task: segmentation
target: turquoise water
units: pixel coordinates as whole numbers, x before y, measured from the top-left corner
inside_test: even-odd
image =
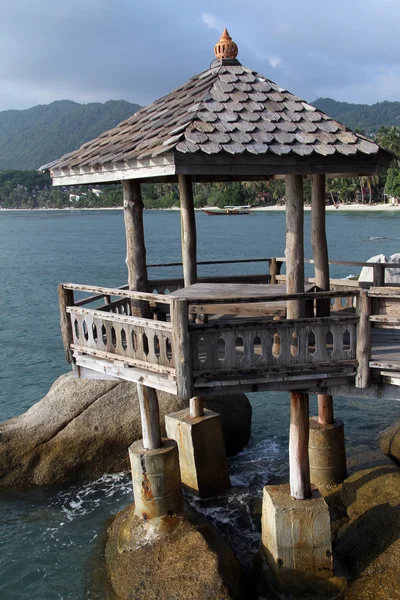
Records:
[[[0,212],[0,263],[1,267],[0,304],[0,419],[5,420],[23,412],[44,396],[54,380],[67,370],[59,330],[57,284],[66,281],[118,287],[126,282],[124,225],[122,211],[21,211],[17,212]],[[132,500],[129,476],[122,474],[102,478],[94,483],[57,488],[7,492],[0,495],[0,596],[2,600],[37,598],[41,600],[61,599],[101,598],[101,594],[87,590],[88,573],[94,568],[91,557],[104,532],[104,524],[107,518]],[[235,487],[230,495],[212,502],[192,502],[213,520],[234,546],[243,562],[258,546],[259,534],[249,515],[249,502],[272,477],[287,475],[288,394],[251,394],[254,413],[252,440],[247,450],[230,462]],[[259,213],[237,218],[221,217],[217,220],[197,212],[198,260],[246,258],[283,255],[285,246],[285,213]],[[374,213],[367,209],[364,214],[339,212],[327,214],[328,239],[331,259],[363,261],[378,253],[389,255],[400,251],[399,215],[395,213]],[[359,450],[371,447],[378,432],[400,415],[400,404],[371,401],[336,399],[336,412],[345,419],[348,449]],[[148,263],[180,261],[180,230],[179,213],[174,211],[147,211],[145,217]],[[262,265],[225,266],[219,267],[202,267],[199,274],[219,274],[262,271]],[[152,269],[150,274],[156,277],[181,275],[179,267],[166,270]],[[349,267],[332,266],[331,277],[350,275]],[[309,214],[306,214],[306,257],[312,256],[309,234]]]

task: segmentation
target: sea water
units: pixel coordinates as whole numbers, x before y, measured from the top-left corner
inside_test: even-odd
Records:
[[[36,211],[0,212],[0,420],[8,419],[25,411],[44,396],[55,379],[70,368],[65,363],[59,327],[57,283],[69,282],[118,287],[127,281],[123,211]],[[111,516],[133,500],[129,474],[105,475],[95,482],[0,493],[0,600],[101,599],[101,590],[93,586],[107,523]],[[189,499],[193,506],[211,519],[231,544],[246,569],[258,547],[260,536],[257,514],[262,486],[276,478],[287,479],[289,408],[288,393],[248,394],[253,407],[252,437],[248,447],[230,461],[231,492],[211,500]],[[197,212],[198,260],[237,259],[284,255],[285,246],[285,213],[263,212],[246,216],[213,218]],[[361,213],[338,211],[327,215],[329,251],[331,260],[364,261],[380,252],[388,256],[400,252],[399,213],[375,213],[368,207]],[[345,420],[347,449],[351,453],[365,453],[376,447],[376,434],[400,416],[400,403],[336,398],[335,413]],[[144,216],[148,263],[180,262],[180,217],[178,211],[146,211]],[[199,275],[254,273],[265,272],[265,264],[201,266]],[[178,267],[166,269],[150,269],[150,276],[156,278],[182,275]],[[312,257],[309,233],[309,213],[305,215],[305,256]],[[331,277],[345,277],[353,273],[345,266],[331,266]],[[316,412],[316,399],[311,397],[311,411]],[[312,276],[312,266],[306,266],[306,274]]]

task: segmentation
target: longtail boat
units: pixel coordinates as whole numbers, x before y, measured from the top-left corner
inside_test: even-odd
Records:
[[[210,215],[241,215],[250,213],[250,205],[245,205],[241,206],[226,206],[223,208],[203,208],[201,209],[205,214]]]

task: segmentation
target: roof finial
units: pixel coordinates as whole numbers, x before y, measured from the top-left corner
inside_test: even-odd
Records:
[[[228,32],[226,28],[225,28],[222,34],[220,41],[215,45],[214,50],[215,55],[217,59],[233,58],[231,59],[237,58],[238,51],[238,47],[236,43],[232,41],[232,39]]]

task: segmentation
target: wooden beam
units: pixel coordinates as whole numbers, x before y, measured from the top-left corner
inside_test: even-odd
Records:
[[[304,293],[304,215],[303,192],[303,176],[291,175],[286,177],[286,270],[287,272],[286,285],[287,294]],[[304,303],[300,301],[288,301],[287,306],[287,316],[290,320],[304,317]]]
[[[357,354],[358,366],[355,385],[358,388],[364,389],[370,386],[371,380],[371,370],[370,365],[372,346],[371,327],[371,323],[369,318],[371,313],[371,300],[367,290],[361,290],[358,302],[358,309],[359,321],[357,333]]]
[[[127,250],[126,261],[128,272],[128,285],[130,290],[144,292],[148,292],[148,281],[146,261],[146,252],[144,235],[143,216],[143,204],[142,200],[140,182],[134,180],[122,181],[123,193],[123,202],[126,237],[126,246]],[[148,304],[144,302],[140,302],[132,301],[132,314],[139,316],[146,317],[150,316]]]
[[[204,416],[204,402],[203,397],[199,396],[196,396],[190,399],[190,417],[195,418]]]
[[[141,419],[143,442],[143,447],[146,449],[158,449],[161,445],[161,433],[159,415],[159,406],[156,392],[153,388],[145,386],[140,383],[137,383],[137,387],[139,400]]]
[[[325,175],[312,175],[312,182],[311,213],[311,235],[313,254],[315,277],[315,282],[319,290],[327,292],[330,288],[328,249],[326,233],[326,217],[325,188],[326,180]],[[318,422],[321,424],[332,424],[334,419],[333,408],[333,399],[331,395],[320,395],[318,397]],[[317,316],[325,317],[330,315],[330,299],[317,300],[316,306]]]
[[[303,177],[298,175],[290,175],[285,178],[286,184],[286,263],[287,269],[286,288],[288,294],[304,293],[304,215],[303,192]],[[309,404],[308,395],[298,391],[290,391],[290,419],[289,452],[290,482],[291,495],[298,500],[309,498],[311,493],[308,450],[309,432]],[[304,301],[287,301],[287,319],[299,319],[304,317]]]
[[[60,325],[66,360],[68,363],[72,363],[73,359],[71,345],[73,342],[73,336],[71,320],[70,316],[67,311],[67,308],[74,305],[74,294],[73,290],[65,289],[63,284],[58,284],[58,290],[60,313]]]
[[[194,206],[193,195],[193,189],[191,177],[187,175],[181,175],[178,177],[181,211],[181,225],[182,247],[182,253],[184,281],[186,287],[196,282],[197,278],[197,253],[196,230],[196,226]]]
[[[309,438],[309,395],[298,391],[290,391],[291,406],[290,425],[289,460],[290,472],[290,491],[292,497],[299,500],[303,500],[311,497],[311,490],[309,460],[308,448]]]
[[[189,324],[188,305],[186,300],[177,298],[171,298],[171,321],[173,329],[172,336],[172,348],[174,365],[176,370],[176,376],[178,392],[178,396],[184,400],[189,400],[194,396],[193,389],[192,360],[192,356],[191,339],[189,331]]]
[[[317,394],[318,404],[318,423],[322,425],[333,424],[334,420],[333,402],[333,398],[331,395]]]
[[[312,180],[311,221],[311,237],[313,253],[315,276],[315,280],[316,284],[321,291],[328,291],[330,286],[329,270],[328,249],[326,233],[326,218],[325,195],[325,175],[313,175]],[[329,316],[330,312],[330,303],[325,300],[318,303],[317,308],[317,316]]]
[[[126,262],[128,270],[128,286],[131,291],[148,292],[148,281],[143,219],[143,205],[140,182],[136,180],[122,181],[123,191],[123,203],[126,234],[126,241],[127,253]],[[161,444],[158,401],[156,392],[153,388],[145,386],[141,383],[137,383],[139,401],[141,417],[143,442],[144,448],[152,449],[159,448]],[[141,300],[131,300],[132,315],[144,318],[150,318],[150,308],[149,303]]]

